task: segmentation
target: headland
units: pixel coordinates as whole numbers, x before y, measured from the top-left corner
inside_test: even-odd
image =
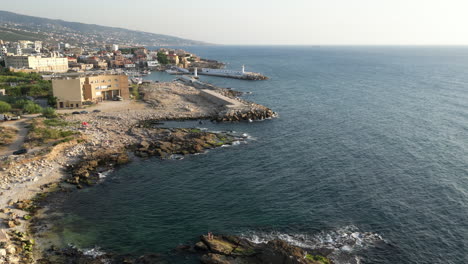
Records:
[[[47,214],[48,199],[56,193],[65,193],[94,185],[100,181],[102,173],[127,163],[136,158],[147,158],[153,156],[165,159],[182,159],[186,155],[201,153],[209,149],[244,141],[245,135],[228,132],[211,132],[198,128],[176,128],[164,127],[163,121],[172,120],[200,120],[200,122],[236,122],[262,120],[277,117],[276,113],[264,106],[246,101],[238,97],[241,93],[233,90],[221,88],[186,77],[178,81],[163,83],[147,83],[139,87],[141,102],[133,100],[106,102],[91,106],[83,114],[72,114],[72,110],[61,110],[59,117],[47,118],[36,115],[22,120],[30,129],[24,138],[16,138],[11,142],[19,142],[29,149],[28,153],[21,155],[11,155],[6,148],[0,160],[0,186],[2,190],[0,197],[0,216],[3,220],[0,231],[0,263],[53,263],[54,256],[60,256],[61,261],[85,257],[82,253],[70,254],[74,249],[56,248],[43,234],[51,227],[41,221],[40,215]],[[193,247],[200,255],[201,263],[220,263],[217,259],[224,259],[221,263],[236,263],[240,259],[245,259],[249,263],[262,263],[261,258],[268,246],[252,246],[244,251],[247,255],[236,252],[219,252],[216,245],[233,245],[235,237],[216,236],[216,242],[202,237],[203,249],[198,244]],[[296,252],[297,263],[321,263],[309,258],[307,254],[295,247],[287,250]],[[258,259],[252,257],[254,252],[261,252]],[[84,263],[102,263],[94,259]],[[241,238],[237,238],[236,243],[240,244]],[[131,263],[141,263],[134,259]],[[270,248],[269,252],[276,251]]]

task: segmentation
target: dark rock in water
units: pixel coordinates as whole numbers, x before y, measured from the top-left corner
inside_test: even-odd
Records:
[[[185,128],[172,129],[162,128],[141,129],[141,128],[136,127],[132,129],[131,133],[140,137],[145,138],[140,143],[130,147],[134,152],[136,156],[143,157],[157,156],[164,159],[178,157],[177,155],[185,155],[199,153],[203,153],[205,150],[222,146],[227,144],[231,144],[235,141],[243,139],[224,133],[220,133],[206,132],[196,128],[189,129]]]
[[[206,236],[202,236],[201,241],[196,244],[196,248],[204,248],[200,242],[206,246],[208,252],[202,255],[200,259],[202,263],[209,264],[258,264],[262,263],[277,264],[331,264],[330,260],[323,256],[310,254],[304,249],[291,245],[284,241],[280,240],[274,240],[264,244],[255,244],[245,239],[233,236],[215,236],[210,239]]]
[[[130,263],[139,264],[166,264],[167,262],[163,260],[161,255],[157,254],[148,254],[138,258],[136,261]]]
[[[202,236],[199,242],[192,246],[183,245],[176,248],[171,255],[149,254],[138,257],[125,255],[109,254],[101,252],[96,252],[99,254],[90,254],[73,247],[62,249],[52,248],[45,252],[44,258],[36,262],[41,264],[64,263],[95,264],[127,264],[155,264],[180,263],[172,258],[174,257],[187,260],[199,258],[200,262],[206,264],[259,264],[263,263],[274,264],[333,264],[330,260],[321,255],[316,255],[316,252],[311,253],[306,250],[281,240],[273,240],[267,243],[257,244],[236,236],[226,236],[221,235],[208,238],[208,236]]]
[[[206,244],[201,241],[200,241],[196,243],[194,247],[196,250],[200,251],[205,252],[209,250]]]

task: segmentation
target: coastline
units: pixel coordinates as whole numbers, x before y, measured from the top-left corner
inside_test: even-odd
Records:
[[[89,109],[99,108],[101,112],[78,115],[71,115],[65,110],[59,120],[67,124],[62,128],[76,133],[72,140],[52,146],[43,146],[23,156],[1,156],[2,165],[0,177],[3,190],[0,196],[2,225],[0,240],[4,246],[0,251],[0,259],[12,263],[34,263],[41,258],[43,247],[35,245],[34,234],[30,234],[30,223],[41,202],[52,192],[69,190],[69,183],[81,189],[86,185],[93,185],[99,178],[99,173],[130,162],[129,154],[144,158],[154,156],[169,158],[173,155],[184,155],[201,153],[208,149],[231,144],[236,141],[243,141],[243,137],[222,132],[218,133],[205,132],[197,129],[177,129],[154,127],[154,122],[169,120],[203,120],[232,121],[228,117],[229,112],[220,103],[205,99],[196,88],[176,83],[163,83],[160,87],[150,90],[144,88],[144,103],[131,101],[121,102],[109,102]],[[258,105],[238,99],[233,96],[234,92],[226,89],[223,96],[229,96],[247,106],[237,114],[245,114]],[[165,95],[172,94],[173,98],[164,99],[151,97],[151,92],[159,91],[158,88],[165,90]],[[266,115],[249,115],[249,119],[265,119]],[[262,110],[268,111],[273,119],[277,114],[262,106]],[[211,88],[223,94],[222,89]],[[155,102],[162,103],[163,107],[158,107]],[[193,96],[187,100],[188,94]]]

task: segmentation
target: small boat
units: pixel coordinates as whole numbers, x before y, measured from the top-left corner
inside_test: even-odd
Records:
[[[166,73],[173,75],[181,74],[180,73],[180,72],[176,70],[175,70],[170,69],[166,70]]]

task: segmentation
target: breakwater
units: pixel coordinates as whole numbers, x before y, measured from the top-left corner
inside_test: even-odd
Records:
[[[249,121],[268,119],[278,117],[278,114],[269,108],[265,106],[244,100],[237,97],[242,93],[229,89],[223,88],[191,78],[185,76],[179,79],[179,80],[185,84],[194,87],[200,91],[200,96],[209,101],[221,109],[210,119],[220,122],[226,122]]]
[[[236,79],[249,80],[266,80],[269,78],[259,73],[251,72],[246,72],[244,66],[243,66],[241,71],[228,70],[224,69],[216,69],[202,68],[201,71],[197,72],[197,74],[204,75],[232,78]]]

